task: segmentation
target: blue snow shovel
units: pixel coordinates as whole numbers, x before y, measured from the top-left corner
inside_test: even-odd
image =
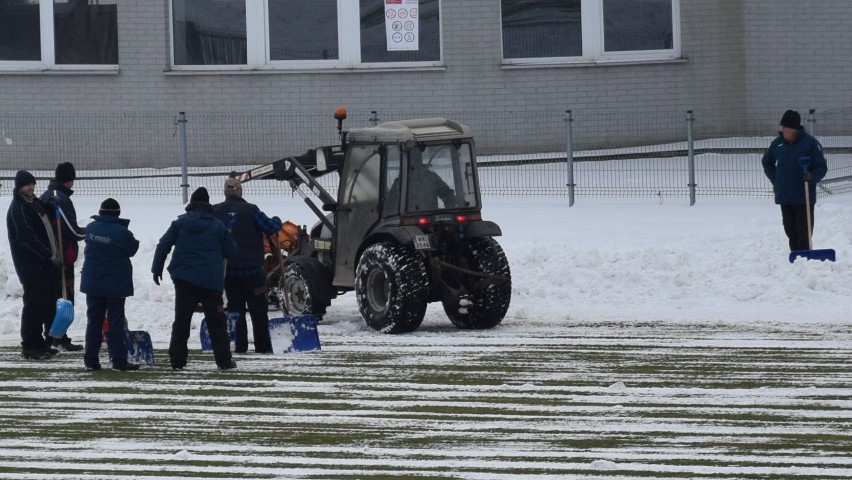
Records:
[[[269,330],[272,349],[274,354],[320,350],[321,348],[317,325],[318,319],[314,314],[289,315],[292,311],[289,299],[290,293],[286,289],[284,261],[281,246],[276,235],[274,244],[271,236],[266,236],[278,261],[281,274],[281,281],[282,295],[284,304],[282,310],[288,315],[280,318],[273,318],[269,320]]]
[[[124,323],[124,330],[125,336],[124,341],[127,352],[127,362],[142,365],[154,365],[154,354],[153,347],[150,335],[147,331],[129,331],[128,322],[125,316]],[[105,318],[102,330],[102,342],[107,345],[108,356],[111,362],[113,358],[112,352],[109,348],[109,343],[107,337],[108,327],[108,314]]]
[[[61,265],[61,280],[62,298],[57,299],[55,316],[48,333],[51,337],[59,339],[63,337],[74,320],[74,306],[67,298],[65,274],[65,267],[64,262]],[[61,251],[62,248],[61,221],[60,223],[61,213],[60,208],[56,205],[55,210],[58,244]]]
[[[808,250],[802,250],[792,251],[789,255],[789,262],[793,263],[797,257],[801,257],[810,260],[828,261],[835,262],[835,250],[831,249],[824,249],[814,250],[812,244],[811,205],[809,191],[809,181],[804,179],[806,217],[808,232]],[[807,173],[810,165],[810,157],[799,157],[799,164],[803,167],[803,172]]]

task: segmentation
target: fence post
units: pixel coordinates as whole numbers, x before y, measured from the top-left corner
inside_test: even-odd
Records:
[[[370,112],[370,115],[369,122],[372,127],[374,127],[378,125],[379,119],[377,111],[374,110]]]
[[[696,199],[695,165],[694,154],[694,148],[693,127],[695,119],[692,110],[688,110],[686,119],[688,128],[687,129],[688,139],[687,137],[688,159],[688,163],[689,181],[688,185],[690,194],[690,206],[694,206]]]
[[[569,207],[574,206],[574,199],[575,189],[573,165],[573,150],[572,127],[573,119],[571,110],[566,110],[565,112],[564,121],[566,125],[566,151],[567,173],[567,182],[569,201]]]
[[[179,112],[179,117],[177,121],[180,128],[181,161],[182,183],[181,183],[183,202],[185,205],[188,201],[188,164],[187,141],[187,132],[186,127],[187,121],[185,112]]]
[[[817,137],[816,128],[816,124],[817,122],[815,116],[815,109],[810,109],[809,112],[808,121],[807,119],[809,133],[815,138]]]

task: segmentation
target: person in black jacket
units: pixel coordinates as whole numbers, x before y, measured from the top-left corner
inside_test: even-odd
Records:
[[[34,193],[36,181],[33,175],[23,169],[16,173],[13,195],[7,215],[7,230],[11,253],[16,272],[24,290],[21,317],[22,354],[24,358],[38,360],[47,358],[57,353],[56,349],[50,348],[47,338],[56,310],[56,302],[60,295],[60,278],[61,254],[46,207]]]
[[[809,250],[809,229],[807,221],[806,201],[810,204],[811,222],[811,230],[814,223],[814,208],[816,201],[816,185],[827,174],[827,164],[821,144],[812,136],[806,133],[802,125],[799,113],[789,109],[782,116],[779,135],[772,142],[762,157],[762,164],[765,174],[772,184],[775,195],[775,203],[780,206],[783,226],[791,251]],[[805,200],[804,182],[808,182],[810,199]]]
[[[112,354],[112,369],[120,371],[139,370],[139,365],[128,362],[125,341],[125,298],[134,294],[131,258],[138,250],[139,242],[128,228],[129,220],[119,218],[121,205],[115,200],[109,197],[101,203],[98,215],[92,216],[94,221],[87,226],[84,252],[85,262],[82,269],[80,291],[86,294],[87,310],[87,322],[84,361],[85,368],[90,371],[100,370],[99,354],[102,341],[102,329],[105,314],[108,314],[109,328],[107,335],[109,349]]]
[[[69,162],[57,164],[54,177],[49,183],[47,188],[41,195],[41,200],[52,207],[48,213],[55,219],[55,210],[59,209],[62,238],[61,250],[64,268],[62,268],[65,279],[65,298],[73,304],[75,300],[75,269],[74,264],[78,257],[78,242],[85,238],[85,229],[78,226],[76,211],[70,197],[74,193],[72,189],[76,178],[76,171],[73,164]],[[73,344],[68,336],[64,335],[61,339],[50,339],[55,347],[67,351],[79,351],[83,349],[83,345]]]
[[[227,298],[227,309],[229,313],[239,313],[236,328],[235,353],[245,353],[248,348],[246,312],[246,305],[251,316],[254,340],[254,348],[257,353],[272,353],[266,297],[266,278],[262,268],[264,257],[264,245],[263,234],[277,234],[283,224],[278,216],[270,218],[255,205],[242,198],[242,185],[236,178],[228,178],[224,186],[225,201],[214,206],[213,214],[228,226],[239,248],[238,254],[228,261],[225,277],[225,291]]]
[[[232,359],[222,300],[222,292],[224,285],[224,260],[231,258],[237,253],[238,248],[226,226],[213,215],[207,190],[203,186],[194,191],[185,209],[186,213],[179,216],[160,239],[155,251],[151,270],[154,281],[158,286],[161,279],[166,258],[174,246],[174,251],[168,269],[175,288],[175,319],[173,324],[169,352],[171,368],[181,371],[186,365],[188,354],[187,344],[193,312],[197,304],[201,304],[207,323],[216,363],[220,370],[227,370],[237,367]]]

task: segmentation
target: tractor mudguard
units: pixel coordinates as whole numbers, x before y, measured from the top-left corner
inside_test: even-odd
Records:
[[[499,226],[495,223],[491,221],[482,220],[468,223],[464,227],[464,236],[467,238],[476,238],[501,236],[502,232]]]
[[[312,289],[318,300],[330,302],[336,295],[336,290],[332,289],[331,272],[316,258],[303,255],[291,255],[286,256],[285,264],[295,263],[301,266],[310,278]]]

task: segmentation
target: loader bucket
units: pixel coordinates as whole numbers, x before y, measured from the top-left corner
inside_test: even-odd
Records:
[[[288,252],[292,251],[295,247],[298,241],[298,237],[299,227],[295,224],[289,221],[285,221],[277,234],[278,243],[282,249]],[[268,242],[264,242],[264,249],[265,253],[272,254],[272,249]]]

